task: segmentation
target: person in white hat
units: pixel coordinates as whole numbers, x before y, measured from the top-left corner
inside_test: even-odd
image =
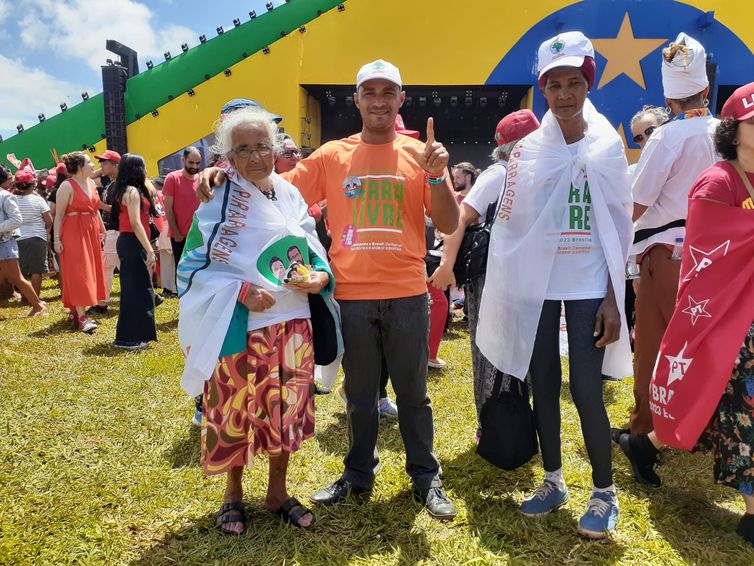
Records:
[[[578,533],[589,538],[603,538],[616,527],[619,510],[612,472],[610,426],[603,398],[603,375],[621,378],[631,374],[631,357],[623,309],[626,264],[632,231],[630,184],[624,146],[614,127],[586,98],[595,78],[594,52],[590,40],[579,32],[567,32],[543,42],[538,53],[538,83],[549,107],[539,129],[526,136],[511,152],[500,208],[492,228],[485,285],[482,296],[476,340],[482,354],[500,371],[522,380],[530,373],[536,421],[545,475],[545,482],[519,506],[525,517],[543,516],[566,504],[569,496],[562,469],[560,417],[561,365],[559,350],[560,315],[564,303],[569,340],[569,387],[576,406],[592,472],[593,487],[584,513],[578,521]],[[485,424],[483,419],[481,435],[484,442]]]
[[[426,144],[395,132],[395,118],[405,99],[400,72],[395,65],[380,59],[364,65],[357,74],[354,101],[362,116],[362,131],[345,139],[328,142],[282,176],[298,187],[309,206],[326,199],[333,242],[329,252],[336,282],[334,294],[340,305],[345,352],[343,362],[350,446],[341,478],[311,496],[314,504],[333,505],[352,495],[370,493],[380,466],[376,448],[379,423],[378,402],[382,354],[386,360],[398,407],[400,428],[406,452],[406,469],[414,484],[414,497],[424,504],[432,516],[445,519],[456,516],[455,507],[442,488],[441,469],[433,450],[433,416],[426,385],[428,358],[429,311],[424,258],[426,252],[424,215],[430,216],[435,226],[445,234],[456,230],[459,215],[447,169],[449,153],[435,138],[433,118],[428,119]],[[210,185],[222,183],[224,177],[207,173],[197,192],[201,198],[211,198]]]
[[[634,203],[635,236],[631,254],[636,255],[640,270],[639,288],[636,303],[634,382],[635,405],[630,416],[630,431],[632,435],[645,434],[652,430],[652,417],[649,386],[663,335],[674,310],[679,283],[680,249],[683,245],[688,205],[688,191],[700,173],[720,159],[714,147],[713,138],[718,121],[707,108],[709,87],[706,71],[706,55],[703,45],[681,32],[673,43],[663,50],[661,65],[663,86],[667,107],[674,117],[672,121],[654,130],[645,145],[634,173],[632,190]],[[628,430],[615,428],[612,439],[617,443]]]

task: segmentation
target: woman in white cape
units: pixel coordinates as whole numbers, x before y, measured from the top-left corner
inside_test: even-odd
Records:
[[[559,319],[564,302],[568,329],[570,390],[580,418],[583,436],[592,468],[593,488],[587,509],[577,525],[580,535],[601,539],[616,527],[618,503],[612,477],[610,427],[602,395],[603,374],[619,377],[631,375],[631,360],[623,306],[626,261],[632,235],[629,177],[623,144],[615,130],[586,98],[596,72],[592,43],[580,32],[567,32],[544,42],[539,50],[538,71],[540,88],[550,107],[539,129],[528,136],[513,150],[490,245],[486,283],[481,304],[477,340],[480,350],[498,369],[521,379],[530,371],[538,432],[546,476],[543,485],[519,507],[525,516],[541,516],[567,503],[568,491],[562,474],[560,424],[561,367],[559,353]]]
[[[298,450],[304,440],[314,437],[314,349],[308,293],[331,296],[335,284],[305,202],[296,188],[273,172],[275,125],[272,115],[261,109],[244,108],[227,115],[217,124],[217,143],[212,150],[230,161],[225,187],[217,190],[214,199],[198,208],[178,270],[177,280],[180,297],[179,337],[186,359],[182,385],[192,397],[203,393],[201,453],[205,474],[227,474],[224,501],[216,521],[223,534],[242,534],[246,528],[246,515],[242,500],[242,469],[252,464],[255,454],[266,453],[269,457],[269,478],[264,506],[294,526],[306,528],[313,524],[313,513],[287,492],[286,475],[290,454]],[[294,263],[309,266],[296,272]]]

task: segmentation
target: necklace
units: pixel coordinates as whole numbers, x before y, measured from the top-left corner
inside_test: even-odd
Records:
[[[273,201],[277,201],[277,199],[274,187],[266,191],[261,189],[260,190],[262,193],[268,200]]]

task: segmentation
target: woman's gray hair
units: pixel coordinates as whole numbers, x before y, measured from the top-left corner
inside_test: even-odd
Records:
[[[277,149],[277,127],[272,114],[260,108],[252,107],[245,107],[234,111],[225,115],[214,124],[215,138],[215,144],[210,149],[212,153],[227,158],[233,149],[232,140],[233,131],[240,126],[250,126],[259,128],[267,134],[274,149]]]
[[[632,129],[636,122],[637,122],[646,116],[652,117],[656,122],[658,126],[664,123],[668,120],[669,116],[668,112],[663,108],[650,105],[644,105],[641,110],[636,113],[632,118],[630,122],[630,126]]]
[[[280,132],[275,135],[274,144],[274,148],[276,157],[279,157],[284,151],[284,146],[285,142],[289,140],[295,143],[292,136],[284,132]]]
[[[494,162],[504,161],[508,161],[510,159],[510,155],[513,150],[514,146],[521,140],[514,140],[496,147],[491,153],[491,157]]]

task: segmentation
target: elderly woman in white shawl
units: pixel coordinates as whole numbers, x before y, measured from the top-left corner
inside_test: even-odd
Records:
[[[202,464],[206,474],[227,474],[224,501],[216,521],[223,534],[242,534],[246,528],[246,516],[242,500],[242,469],[252,464],[255,454],[266,453],[269,457],[269,480],[264,507],[296,527],[307,528],[313,523],[313,513],[287,492],[286,475],[290,453],[299,449],[303,441],[314,436],[314,348],[308,294],[332,294],[334,282],[306,205],[296,188],[273,172],[275,128],[272,115],[261,109],[246,108],[235,111],[217,124],[217,144],[212,150],[230,161],[226,183],[209,203],[203,204],[197,212],[178,271],[180,302],[179,337],[186,359],[182,385],[192,397],[203,392],[203,415],[201,441]]]
[[[567,503],[568,491],[562,473],[560,423],[561,364],[559,354],[559,324],[562,302],[565,306],[569,346],[569,378],[571,394],[579,414],[583,436],[592,469],[593,488],[585,513],[578,522],[578,533],[591,538],[602,538],[617,525],[618,503],[613,483],[610,427],[602,395],[602,374],[618,377],[630,376],[630,352],[623,310],[626,261],[632,235],[629,178],[623,145],[613,126],[586,99],[596,73],[592,43],[580,32],[566,32],[543,43],[538,52],[539,86],[549,106],[540,129],[525,137],[512,152],[498,216],[492,230],[486,284],[483,295],[476,341],[481,351],[498,369],[521,379],[530,371],[537,426],[545,472],[545,483],[519,507],[525,516],[541,516]]]

